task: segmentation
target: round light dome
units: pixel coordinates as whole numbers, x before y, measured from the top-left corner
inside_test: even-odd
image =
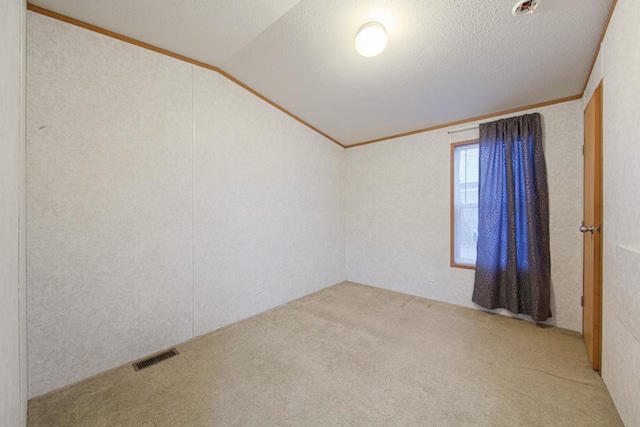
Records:
[[[373,57],[381,53],[385,48],[387,44],[387,34],[384,26],[378,23],[371,22],[362,26],[358,32],[355,41],[355,45],[358,52],[365,57]]]

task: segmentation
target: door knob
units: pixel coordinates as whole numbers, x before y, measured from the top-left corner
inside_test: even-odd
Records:
[[[594,230],[598,232],[600,232],[600,227],[594,227],[594,225],[587,227],[583,225],[581,227],[580,225],[579,231],[583,233],[590,232],[593,234]]]

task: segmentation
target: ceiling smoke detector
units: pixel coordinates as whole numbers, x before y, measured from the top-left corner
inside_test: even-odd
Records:
[[[533,13],[538,6],[541,0],[520,0],[513,6],[512,12],[514,16],[521,16]]]

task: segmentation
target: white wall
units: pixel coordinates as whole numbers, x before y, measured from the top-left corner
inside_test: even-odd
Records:
[[[22,93],[23,88],[22,79],[24,39],[24,3],[19,0],[0,0],[0,76],[0,180],[0,427],[9,427],[26,425],[26,401],[23,397],[26,392],[26,374],[23,368],[26,358],[23,341],[24,318],[21,314],[21,307],[24,303],[24,286],[20,286],[20,280],[24,273],[23,260],[20,255],[21,247],[21,211],[22,189],[21,178],[23,171],[23,142],[21,129],[23,124]]]
[[[640,229],[637,224],[640,219],[640,200],[638,189],[640,174],[638,163],[640,156],[640,103],[638,99],[640,88],[640,12],[635,1],[619,0],[602,45],[599,60],[592,75],[583,100],[586,105],[599,81],[603,78],[604,200],[603,225],[603,341],[602,376],[625,424],[629,426],[640,426],[640,408],[637,397],[640,393],[640,318]]]
[[[192,174],[191,65],[29,12],[28,24],[27,159],[29,358],[29,395],[35,396],[192,337]]]
[[[29,324],[29,395],[34,397],[341,281],[344,277],[343,218],[344,150],[213,72],[30,12],[28,17],[27,164]]]
[[[447,128],[355,148],[347,149],[346,275],[348,280],[474,308],[471,299],[475,272],[450,267],[450,137]],[[574,330],[581,330],[581,313],[582,267],[581,236],[578,230],[582,215],[582,132],[583,120],[580,100],[537,109],[543,116],[550,199],[550,223],[552,267],[552,317],[548,323]],[[475,130],[451,135],[453,142],[477,138],[479,133]],[[470,123],[457,128],[464,129],[478,123]]]
[[[194,148],[195,240],[195,334],[201,334],[344,280],[344,150],[308,128],[297,124],[288,117],[230,81],[203,68],[194,67],[194,111],[196,135]]]

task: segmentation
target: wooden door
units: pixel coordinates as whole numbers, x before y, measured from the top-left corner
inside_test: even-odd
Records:
[[[601,361],[601,322],[602,300],[602,82],[593,94],[584,114],[584,204],[583,223],[579,230],[583,233],[583,335],[593,369],[600,371]]]

